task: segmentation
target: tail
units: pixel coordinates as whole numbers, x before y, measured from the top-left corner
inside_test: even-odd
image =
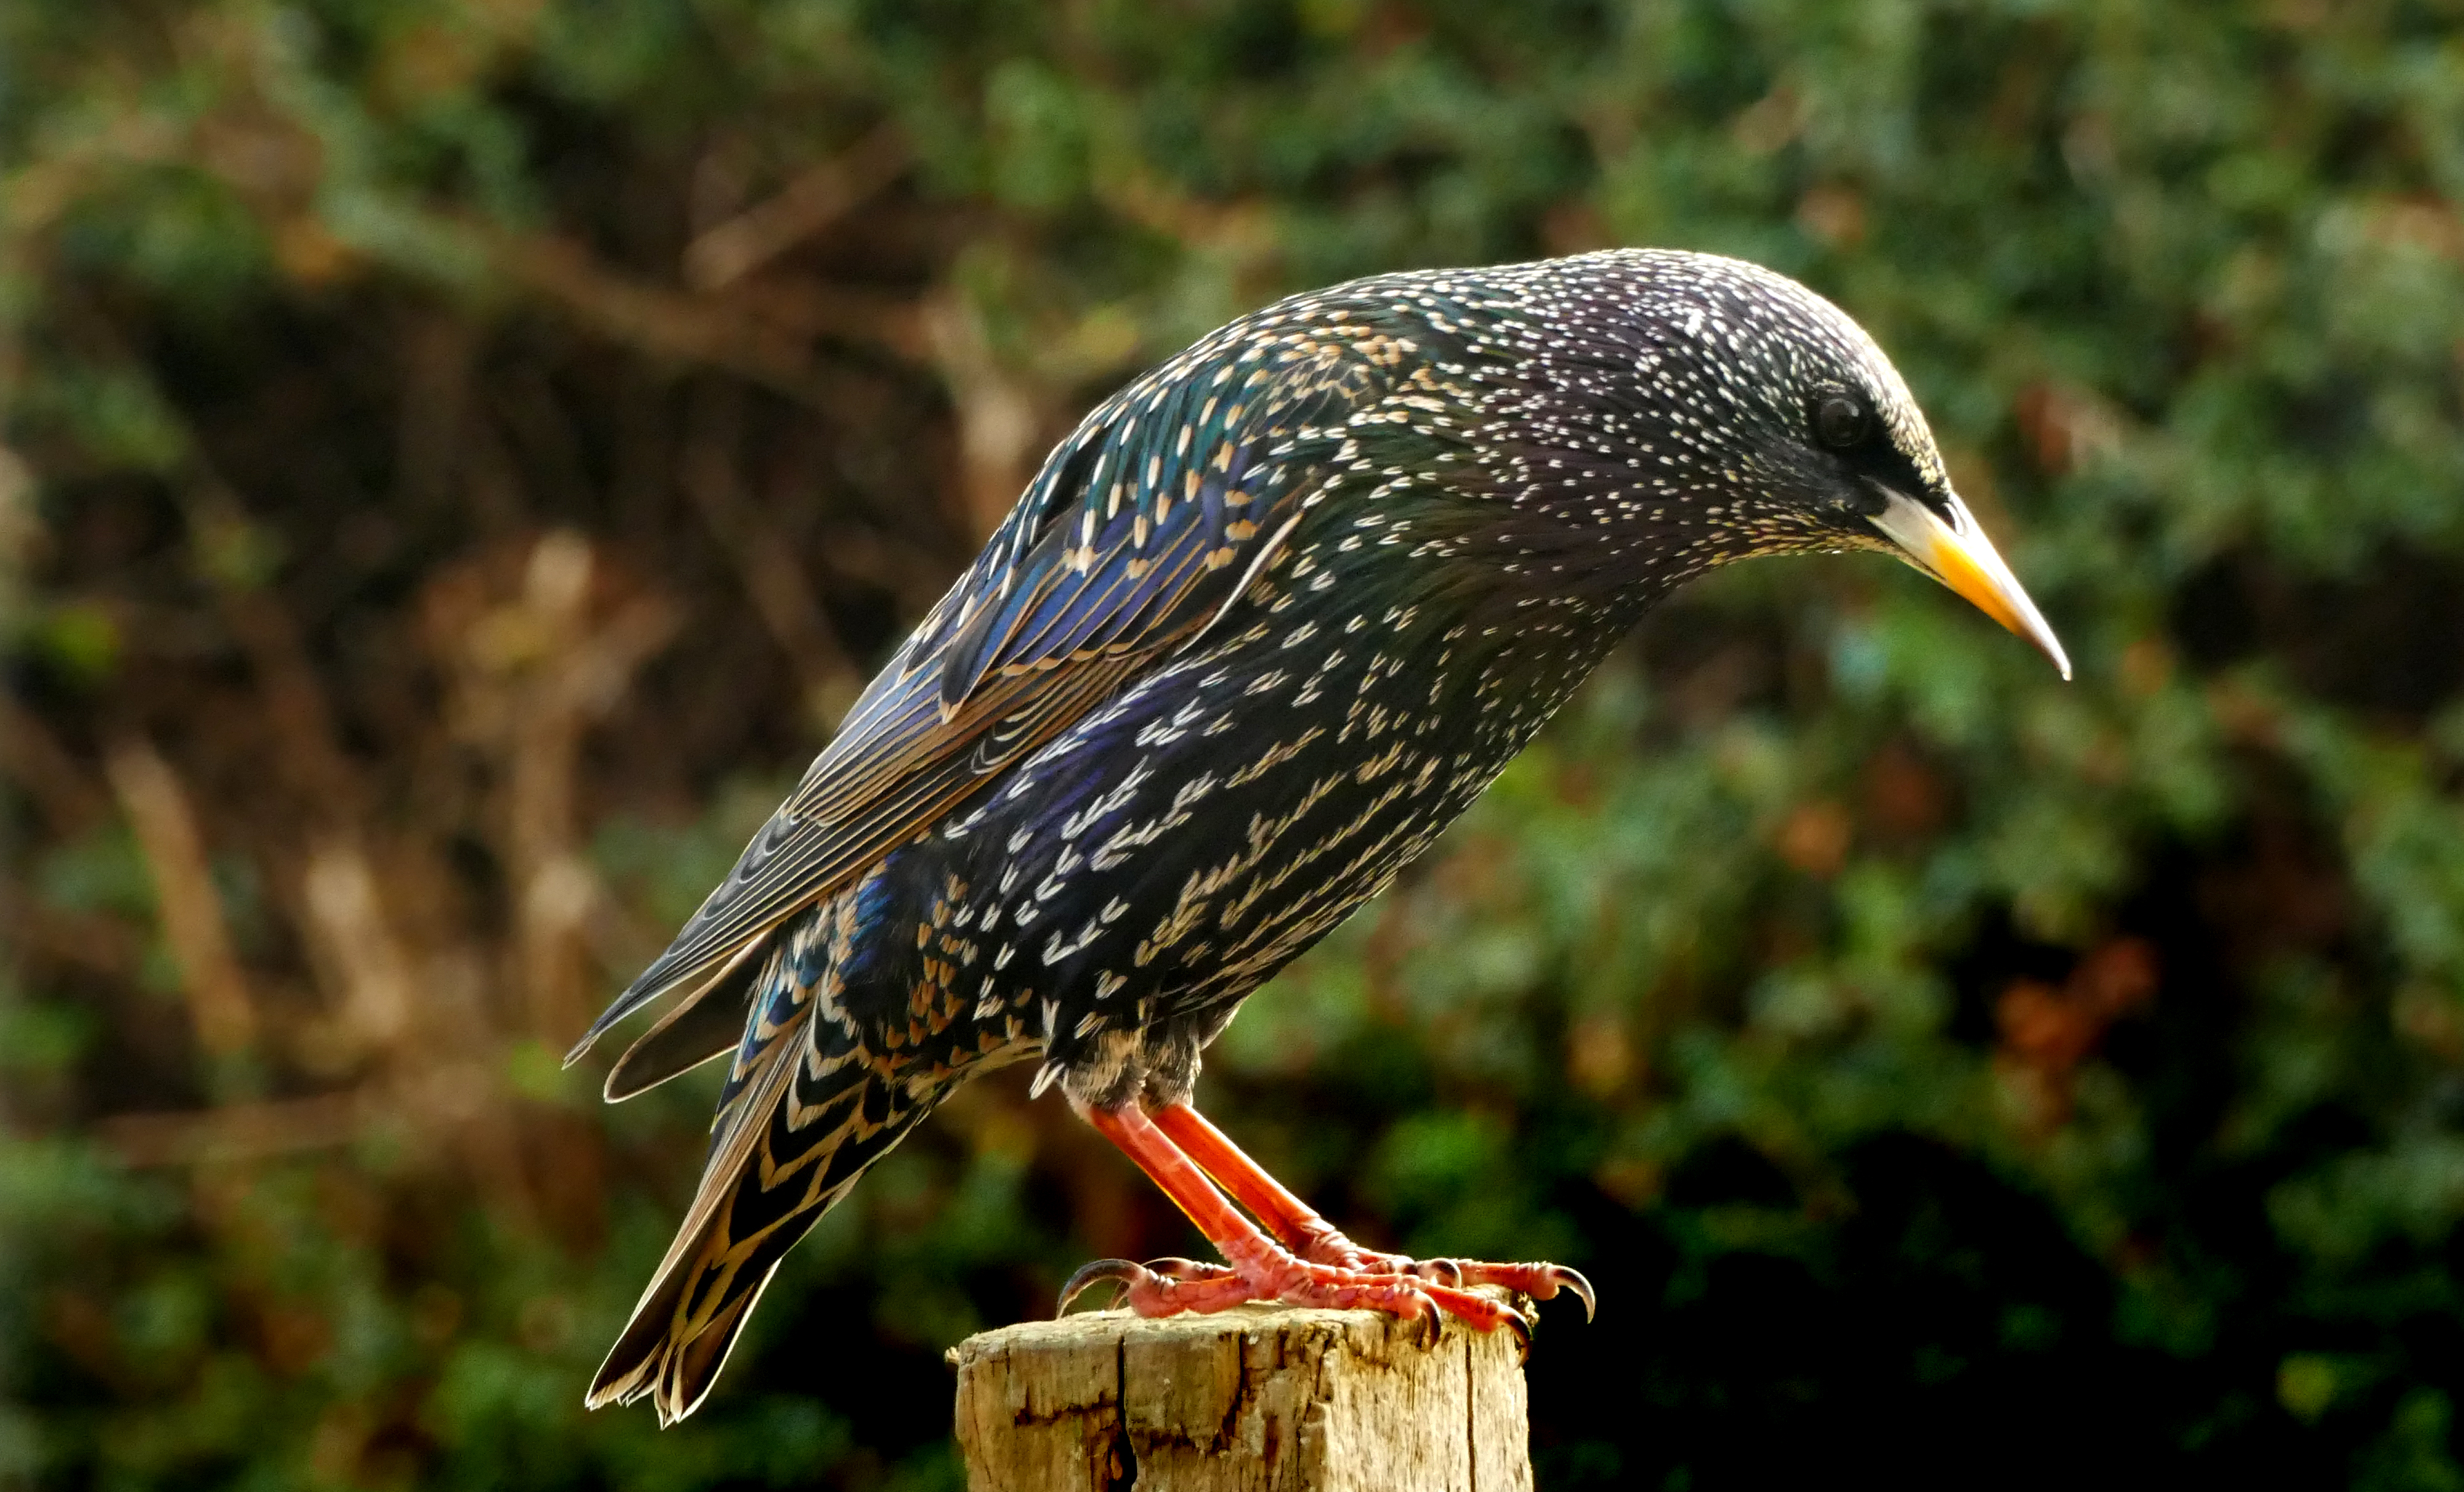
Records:
[[[740,1055],[700,1187],[671,1247],[586,1393],[588,1408],[651,1398],[663,1427],[693,1414],[707,1395],[748,1316],[782,1257],[858,1179],[931,1111],[948,1087],[907,1081],[903,1064],[882,1063],[854,1042],[852,1030],[804,1003],[785,1026],[763,1031],[759,1051]]]

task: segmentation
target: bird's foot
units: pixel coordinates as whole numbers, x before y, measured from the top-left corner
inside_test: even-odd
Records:
[[[1375,1309],[1424,1324],[1433,1340],[1443,1312],[1484,1332],[1505,1327],[1528,1347],[1529,1323],[1510,1306],[1463,1285],[1404,1271],[1353,1267],[1305,1260],[1275,1244],[1241,1248],[1228,1265],[1167,1258],[1143,1264],[1125,1260],[1097,1261],[1080,1268],[1062,1290],[1059,1306],[1062,1311],[1084,1290],[1108,1281],[1123,1287],[1116,1303],[1143,1317],[1220,1311],[1238,1305],[1265,1302],[1340,1309]]]
[[[1450,1258],[1420,1260],[1364,1249],[1331,1228],[1310,1234],[1297,1252],[1303,1261],[1355,1272],[1407,1276],[1463,1291],[1492,1285],[1536,1301],[1551,1300],[1563,1290],[1583,1303],[1588,1322],[1595,1315],[1596,1299],[1594,1287],[1578,1270],[1549,1262],[1494,1262]]]

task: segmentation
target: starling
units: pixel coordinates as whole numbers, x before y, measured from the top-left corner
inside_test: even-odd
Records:
[[[613,1065],[605,1095],[620,1101],[722,1054],[730,1058],[698,1194],[587,1401],[652,1399],[664,1424],[699,1404],[768,1278],[795,1240],[963,1080],[1021,1061],[1152,1176],[1221,1253],[1222,1262],[1106,1261],[1081,1271],[1070,1290],[1106,1279],[1143,1315],[1276,1300],[1521,1327],[1484,1284],[1540,1299],[1591,1286],[1559,1265],[1408,1260],[1360,1249],[1261,1170],[1189,1105],[1202,1052],[1254,989],[1382,889],[1481,792],[1649,606],[1694,575],[1748,556],[1868,548],[1908,560],[2069,668],[2052,632],[1953,492],[1924,419],[1889,361],[1845,314],[1795,282],[1745,262],[1684,252],[1616,251],[1521,265],[1381,274],[1285,300],[1216,331],[1105,401],[1056,449],[987,546],[899,649],[725,881],[574,1049],[660,999],[674,1003]]]

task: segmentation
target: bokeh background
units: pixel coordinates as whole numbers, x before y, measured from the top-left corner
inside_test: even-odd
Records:
[[[709,1408],[676,1432],[579,1398],[691,1190],[711,1075],[611,1110],[557,1058],[591,1013],[660,947],[1077,413],[1145,362],[1274,296],[1368,272],[1657,243],[1741,253],[1813,282],[1876,332],[1930,410],[1957,479],[2074,650],[2077,684],[1914,575],[1872,557],[1748,565],[1664,607],[1424,865],[1259,997],[1212,1055],[1202,1100],[1341,1224],[1380,1244],[1577,1263],[1602,1287],[1597,1325],[1552,1306],[1529,1366],[1545,1487],[1749,1488],[1876,1469],[1905,1484],[2464,1485],[2464,10],[2451,0],[1089,0],[1011,5],[947,0],[14,0],[0,9],[0,1486],[953,1488],[944,1348],[972,1329],[1041,1313],[1075,1262],[1196,1246],[1145,1183],[1020,1077],[979,1084],[873,1174],[787,1263]]]

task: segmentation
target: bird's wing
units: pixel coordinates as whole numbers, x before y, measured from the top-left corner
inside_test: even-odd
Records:
[[[1312,353],[1302,367],[1280,342],[1206,360],[1206,342],[1130,386],[1095,411],[1054,453],[988,546],[860,698],[838,734],[673,942],[598,1020],[566,1059],[577,1060],[609,1026],[665,996],[735,986],[723,976],[754,954],[777,925],[958,806],[1113,691],[1147,661],[1201,631],[1238,594],[1310,500],[1320,449],[1339,446],[1343,412],[1375,378],[1369,365]],[[665,1051],[627,1077],[629,1092],[717,1053]]]

